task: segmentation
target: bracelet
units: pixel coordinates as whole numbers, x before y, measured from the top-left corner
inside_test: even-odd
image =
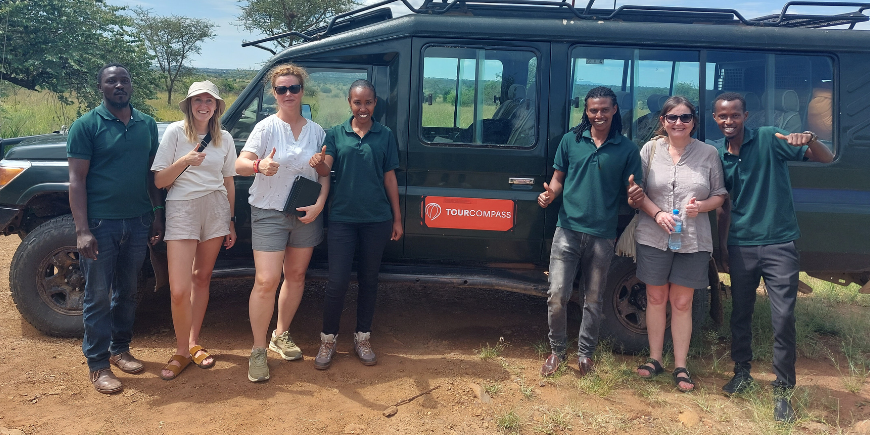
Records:
[[[661,210],[657,211],[653,216],[654,221],[657,218],[658,214],[664,212],[663,210]]]
[[[811,137],[808,143],[811,143],[817,140],[818,136],[818,135],[811,131],[807,130],[808,131],[804,131],[803,134],[810,134],[811,136]]]
[[[259,166],[259,162],[260,164],[261,159],[258,159],[254,161],[254,173],[260,173]]]
[[[165,210],[165,207],[160,205],[153,207],[152,212],[156,212],[158,209],[162,209]]]

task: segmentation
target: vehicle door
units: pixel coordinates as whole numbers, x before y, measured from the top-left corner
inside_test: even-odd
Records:
[[[417,91],[411,94],[405,228],[405,256],[417,259],[492,262],[540,262],[542,249],[544,214],[536,201],[546,174],[547,158],[544,114],[548,99],[549,46],[545,43],[483,43],[477,41],[438,40],[415,37],[412,46],[413,56],[411,82]]]
[[[299,64],[307,69],[309,76],[305,83],[302,110],[303,115],[320,125],[325,129],[345,121],[351,115],[347,101],[347,91],[351,83],[358,79],[368,79],[371,73],[371,66],[357,66],[344,64],[339,67],[320,64],[305,65]],[[277,104],[269,84],[263,79],[242,95],[247,97],[238,110],[223,120],[230,128],[230,132],[235,141],[237,153],[241,151],[255,124],[265,118],[277,112]],[[244,253],[250,246],[250,207],[248,203],[248,191],[253,181],[253,176],[248,177],[236,176],[236,206],[238,245],[243,245],[247,248],[228,250],[227,255],[250,256]]]

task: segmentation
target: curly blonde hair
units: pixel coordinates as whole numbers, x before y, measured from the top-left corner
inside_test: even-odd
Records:
[[[305,69],[292,63],[287,63],[272,68],[266,76],[266,79],[274,88],[277,78],[290,75],[297,77],[301,86],[304,90],[304,81],[308,78],[308,74]]]

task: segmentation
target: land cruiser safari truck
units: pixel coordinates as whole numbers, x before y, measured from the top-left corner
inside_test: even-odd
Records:
[[[535,199],[551,176],[554,155],[561,136],[580,121],[584,95],[594,86],[610,86],[616,93],[626,135],[640,146],[651,137],[662,102],[670,95],[684,95],[700,107],[699,140],[721,138],[709,109],[715,96],[728,90],[744,94],[750,115],[746,126],[776,125],[790,131],[813,130],[835,153],[834,163],[791,163],[790,172],[802,238],[798,241],[802,269],[812,276],[840,283],[858,282],[867,290],[870,268],[870,33],[853,27],[868,20],[869,3],[836,3],[845,11],[834,14],[793,13],[795,4],[813,12],[833,2],[791,2],[779,14],[748,19],[735,10],[624,5],[616,10],[573,7],[571,3],[516,0],[426,1],[420,7],[395,18],[386,1],[337,16],[328,26],[247,43],[258,47],[274,38],[295,38],[291,47],[273,55],[222,118],[240,150],[256,122],[275,112],[275,102],[263,80],[268,69],[290,61],[305,67],[311,75],[305,90],[303,112],[326,128],[348,119],[346,93],[351,81],[365,77],[374,83],[378,96],[376,118],[397,133],[401,166],[397,171],[406,236],[386,248],[382,280],[497,289],[545,296],[549,250],[560,204],[542,210]],[[5,156],[0,165],[0,230],[23,238],[11,264],[10,280],[14,299],[25,320],[50,335],[80,335],[83,281],[78,269],[74,230],[67,199],[68,179],[63,134],[2,141]],[[635,277],[632,259],[615,257],[608,275],[603,332],[624,350],[638,351],[645,347],[645,287]],[[247,191],[251,177],[236,177],[239,243],[220,255],[214,277],[253,275]],[[710,264],[711,287],[696,291],[695,321],[704,322],[708,312],[721,321],[720,287],[715,263]],[[157,248],[142,273],[143,287],[166,287],[165,255]],[[309,275],[325,277],[325,252],[318,248]],[[627,206],[619,220],[620,229],[632,218]]]

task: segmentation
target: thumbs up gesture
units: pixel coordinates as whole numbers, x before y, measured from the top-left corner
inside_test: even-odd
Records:
[[[645,194],[642,188],[634,182],[634,174],[631,174],[628,179],[628,188],[627,190],[629,199],[634,205],[634,207],[639,207],[645,199]]]
[[[199,166],[203,161],[206,155],[204,152],[198,152],[199,143],[197,143],[190,152],[186,154],[183,158],[184,164],[191,166]]]
[[[699,214],[700,210],[700,204],[697,202],[695,197],[692,197],[689,201],[685,208],[685,212],[687,217],[695,217]]]
[[[552,188],[547,183],[543,183],[543,188],[544,186],[545,191],[539,194],[538,199],[538,204],[543,208],[545,208],[552,202],[556,195]]]
[[[326,154],[326,145],[323,145],[320,153],[317,153],[312,156],[309,161],[309,167],[315,168],[322,163],[325,162]]]
[[[792,146],[801,146],[806,145],[815,140],[816,138],[815,134],[810,132],[798,133],[792,133],[788,135],[784,135],[778,132],[774,134],[776,138],[787,141],[788,144]]]
[[[273,148],[270,154],[259,162],[259,171],[263,174],[267,176],[271,176],[276,174],[279,168],[279,163],[275,162],[273,159],[276,152],[276,148]]]

